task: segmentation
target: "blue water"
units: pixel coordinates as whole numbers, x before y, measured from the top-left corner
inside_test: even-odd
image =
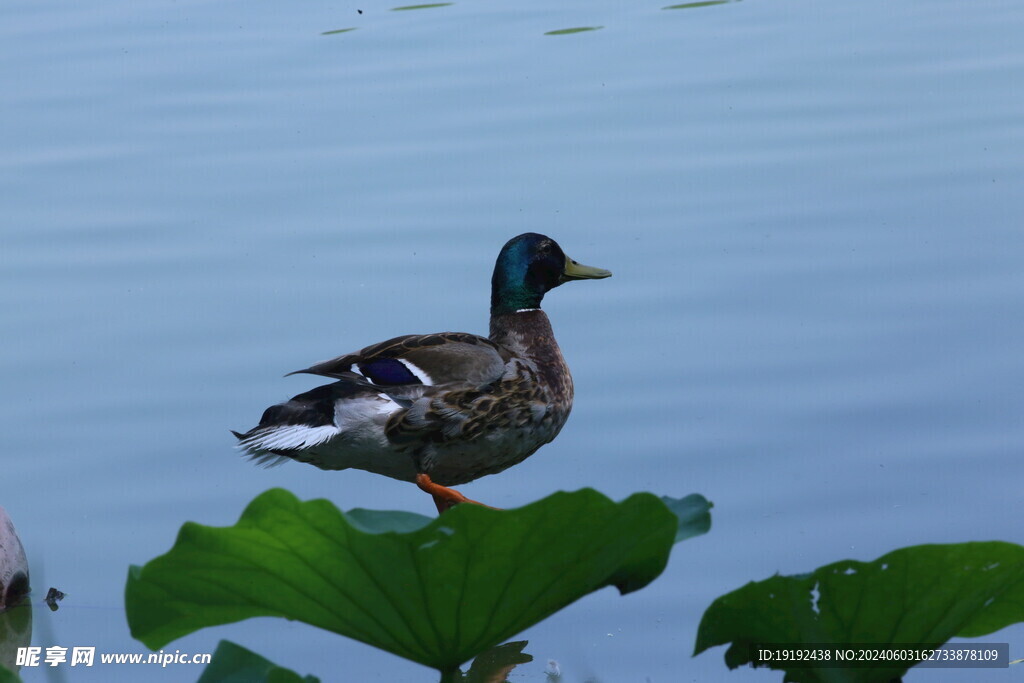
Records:
[[[721,649],[690,658],[699,616],[716,596],[774,573],[798,573],[844,558],[870,560],[905,544],[997,539],[1023,543],[1024,336],[1024,6],[1011,1],[836,3],[754,0],[673,11],[656,3],[471,1],[419,12],[339,3],[56,2],[9,0],[0,12],[0,197],[0,368],[5,459],[0,500],[17,525],[32,566],[37,599],[52,584],[69,594],[58,613],[36,608],[34,644],[145,652],[128,634],[121,601],[127,567],[166,552],[183,520],[229,525],[253,496],[274,485],[340,505],[431,512],[431,501],[411,486],[360,472],[326,473],[302,464],[256,469],[236,455],[229,429],[250,428],[264,407],[316,384],[284,373],[397,334],[449,330],[485,332],[490,271],[501,244],[525,230],[549,233],[578,261],[612,269],[612,280],[570,284],[544,301],[577,382],[576,408],[560,438],[518,467],[464,487],[469,496],[509,508],[558,490],[592,486],[618,499],[640,489],[677,496],[699,491],[715,502],[713,532],[680,545],[663,577],[636,595],[595,594],[523,634],[536,661],[515,669],[513,681],[543,681],[547,660],[558,660],[566,681],[778,681],[778,673],[725,670]],[[253,620],[193,634],[167,648],[206,653],[227,637],[291,668],[329,680],[432,681],[429,670],[298,623]],[[198,670],[100,666],[62,671],[69,681],[193,680]],[[987,638],[1011,643],[1011,658],[1024,657],[1024,628],[1016,626]],[[932,669],[906,680],[963,680]],[[545,31],[599,25],[596,31],[552,37]],[[23,669],[27,681],[52,680],[42,669]],[[1004,680],[1005,671],[982,671],[974,680]]]

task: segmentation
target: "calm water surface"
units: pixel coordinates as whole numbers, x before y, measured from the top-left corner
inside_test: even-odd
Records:
[[[359,472],[327,473],[297,463],[264,471],[239,459],[228,430],[250,427],[265,406],[316,384],[282,373],[402,332],[486,331],[489,275],[497,250],[511,236],[529,230],[551,234],[576,260],[614,270],[612,280],[566,286],[544,301],[577,381],[576,409],[560,438],[519,467],[465,487],[467,495],[509,508],[555,491],[591,486],[619,499],[638,489],[679,496],[699,491],[715,502],[713,532],[679,546],[664,576],[637,595],[595,594],[523,634],[536,661],[515,670],[513,681],[543,681],[547,660],[558,660],[566,681],[778,681],[779,673],[725,670],[721,649],[690,658],[699,616],[714,598],[745,583],[846,558],[867,560],[912,543],[1000,539],[1020,543],[1024,430],[1024,90],[1024,6],[1008,0],[836,3],[754,0],[668,11],[659,3],[475,1],[415,12],[348,3],[60,2],[9,0],[0,12],[0,196],[0,368],[5,455],[0,501],[16,522],[32,564],[37,598],[52,584],[69,594],[59,613],[37,609],[33,645],[94,645],[104,652],[144,652],[126,631],[122,594],[127,567],[166,552],[183,520],[229,525],[253,496],[274,485],[351,507],[431,511],[431,501],[408,485]],[[433,672],[302,624],[253,619],[183,638],[168,649],[204,653],[228,637],[288,667],[332,681],[432,681]],[[103,667],[24,672],[25,680],[194,680],[198,671]],[[1011,658],[1024,656],[1024,628],[1017,625],[988,639],[1011,642]],[[906,680],[964,680],[932,669]],[[581,25],[603,29],[558,37],[543,33]],[[974,680],[1006,680],[1008,672],[994,669]]]

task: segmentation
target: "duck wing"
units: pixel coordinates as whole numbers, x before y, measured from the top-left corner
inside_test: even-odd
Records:
[[[314,364],[308,368],[288,374],[312,374],[338,379],[350,379],[356,375],[379,387],[395,387],[413,385],[437,386],[458,383],[478,386],[493,382],[501,377],[512,354],[489,339],[468,333],[445,332],[425,335],[403,335],[365,348],[359,351]]]

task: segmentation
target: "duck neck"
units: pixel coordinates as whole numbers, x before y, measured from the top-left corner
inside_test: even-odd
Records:
[[[518,356],[532,359],[544,365],[564,362],[547,315],[539,307],[509,312],[492,313],[490,323],[490,339]]]

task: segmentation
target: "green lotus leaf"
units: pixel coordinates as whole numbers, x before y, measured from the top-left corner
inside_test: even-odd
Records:
[[[21,683],[21,679],[18,675],[7,668],[0,662],[0,683]]]
[[[396,512],[354,511],[346,515],[325,499],[302,502],[285,490],[275,488],[255,498],[234,527],[216,528],[186,522],[170,552],[130,571],[126,588],[126,611],[132,635],[154,650],[197,629],[258,616],[278,616],[302,621],[347,636],[445,672],[456,672],[459,665],[595,590],[614,584],[623,594],[643,587],[662,573],[681,523],[698,525],[710,504],[690,506],[691,519],[682,520],[652,494],[636,494],[617,504],[592,489],[557,494],[515,510],[495,510],[473,505],[459,505],[435,519]]]
[[[17,655],[20,648],[30,646],[33,628],[33,606],[27,597],[22,597],[17,605],[0,611],[0,683],[14,683],[22,680],[14,670],[17,665]],[[1,594],[4,586],[0,586]]]
[[[520,664],[532,662],[534,657],[522,651],[528,645],[527,641],[518,641],[504,644],[488,650],[476,656],[469,671],[459,677],[451,677],[457,680],[461,678],[462,683],[490,683],[507,680],[509,672]]]
[[[699,494],[691,494],[678,500],[667,496],[661,498],[662,502],[676,515],[679,521],[675,541],[676,542],[707,533],[711,526],[711,519],[710,510],[713,505],[705,498]]]
[[[227,640],[221,640],[213,654],[211,662],[207,665],[197,683],[319,683],[320,679],[308,675],[303,677],[291,670],[277,665],[263,657],[239,645]]]
[[[434,518],[414,513],[403,511],[384,511],[355,508],[343,514],[347,522],[356,529],[369,533],[376,533],[395,532],[404,533],[416,531],[428,525]]]
[[[774,577],[745,586],[717,599],[706,611],[699,626],[695,654],[717,645],[731,643],[724,658],[731,669],[752,661],[751,647],[756,644],[916,644],[935,647],[954,637],[978,637],[1024,620],[1024,546],[1001,542],[978,542],[947,545],[922,545],[899,549],[872,562],[842,561],[819,568],[810,574]],[[910,665],[887,668],[794,668],[789,662],[770,665],[786,671],[785,680],[799,683],[843,681],[866,682],[898,680]]]

